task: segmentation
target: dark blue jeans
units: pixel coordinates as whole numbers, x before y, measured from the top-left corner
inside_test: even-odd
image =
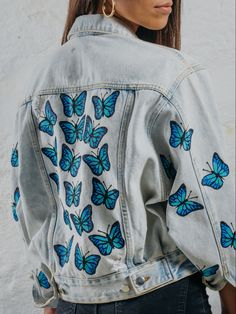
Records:
[[[201,276],[200,271],[194,274],[184,278],[166,286],[164,286],[146,294],[127,300],[96,304],[90,304],[72,303],[59,299],[56,314],[212,314],[211,307],[209,303],[205,285],[201,281]]]

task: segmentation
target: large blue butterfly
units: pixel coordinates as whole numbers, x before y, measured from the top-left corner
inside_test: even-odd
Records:
[[[84,255],[82,255],[79,247],[78,242],[75,247],[75,266],[80,270],[85,270],[85,271],[87,274],[92,275],[96,273],[96,269],[101,258],[99,255],[93,254],[86,257],[86,256],[89,252],[89,251]]]
[[[125,242],[122,236],[120,228],[120,224],[117,220],[112,226],[110,231],[108,234],[108,232],[110,225],[108,225],[107,232],[105,232],[98,230],[100,232],[105,234],[105,236],[97,235],[89,235],[88,237],[93,244],[98,248],[99,252],[103,255],[107,255],[111,254],[112,250],[115,248],[120,249],[124,247]]]
[[[100,149],[99,153],[97,155],[93,152],[92,152],[95,156],[88,154],[83,155],[83,159],[84,161],[90,168],[93,173],[94,174],[98,176],[102,174],[104,170],[109,171],[110,167],[110,163],[108,153],[108,145],[106,142]]]
[[[59,177],[57,173],[50,173],[49,175],[52,180],[54,181],[57,187],[57,191],[58,193],[60,188],[59,183]]]
[[[191,146],[191,140],[193,132],[193,129],[185,130],[183,130],[181,126],[175,121],[170,121],[171,135],[169,141],[170,145],[175,148],[179,146],[180,146],[181,149],[182,145],[185,151],[186,151],[190,150]]]
[[[181,216],[185,216],[190,213],[194,211],[199,210],[204,208],[202,204],[201,204],[197,202],[189,200],[198,197],[191,197],[190,199],[191,190],[188,196],[187,198],[186,195],[186,188],[185,184],[182,184],[176,192],[169,197],[169,204],[177,208],[177,214]]]
[[[52,109],[49,101],[47,101],[45,107],[45,113],[44,120],[42,120],[39,124],[39,130],[46,133],[51,136],[53,136],[54,132],[54,125],[55,125],[57,120],[57,116],[53,111]]]
[[[12,149],[11,160],[11,166],[14,167],[18,167],[19,165],[19,161],[18,150],[17,148],[18,142],[15,147]]]
[[[97,148],[101,140],[108,130],[106,127],[94,127],[91,119],[90,116],[87,115],[86,121],[84,134],[83,139],[85,143],[89,143],[90,147],[93,148]]]
[[[16,209],[17,206],[20,198],[20,192],[18,186],[15,190],[14,195],[14,201],[12,203],[12,214],[15,221],[18,221],[19,220]]]
[[[117,189],[113,189],[109,191],[109,189],[111,186],[108,188],[107,189],[104,182],[102,183],[96,178],[95,177],[92,179],[93,189],[93,190],[91,198],[92,202],[96,205],[100,205],[103,204],[105,205],[107,209],[114,209],[117,199],[119,195],[119,191]]]
[[[79,156],[75,155],[73,150],[73,148],[71,152],[70,148],[65,144],[62,144],[62,155],[59,165],[60,163],[60,166],[63,171],[67,171],[71,173],[72,177],[76,177],[78,173],[79,167],[80,169],[81,160],[81,156]]]
[[[214,265],[210,267],[208,267],[204,269],[200,270],[200,273],[203,275],[201,276],[207,277],[211,276],[215,274],[216,274],[217,270],[219,269],[219,265],[217,264],[215,265]]]
[[[175,169],[173,164],[171,160],[170,162],[163,154],[160,154],[160,158],[164,169],[166,174],[169,179],[173,179],[173,181],[176,175],[176,169]]]
[[[76,97],[72,98],[68,95],[64,93],[60,94],[60,97],[63,104],[64,110],[64,114],[68,117],[72,117],[73,114],[75,114],[79,116],[82,116],[84,112],[85,108],[85,104],[87,95],[87,91],[82,91],[79,96],[74,96]]]
[[[236,251],[236,231],[231,230],[231,228],[226,222],[222,221],[220,222],[221,230],[221,243],[222,247],[226,248],[230,246],[234,246],[233,247]]]
[[[114,114],[115,110],[116,101],[120,93],[119,91],[115,91],[105,99],[104,100],[104,96],[101,100],[101,98],[97,96],[93,96],[92,99],[92,101],[94,105],[95,113],[95,117],[97,120],[102,118],[103,116],[110,117]]]
[[[72,184],[66,181],[64,181],[64,184],[66,196],[66,202],[67,206],[71,207],[73,203],[76,207],[78,206],[80,202],[80,198],[82,186],[82,182],[81,182],[74,187],[73,186]]]
[[[76,123],[72,121],[72,123],[67,121],[60,121],[59,124],[64,134],[66,142],[70,144],[73,144],[78,140],[82,141],[83,139],[83,133],[85,121],[85,114],[80,120],[78,124],[78,120]]]
[[[210,174],[207,175],[202,178],[201,184],[204,185],[208,186],[214,189],[219,189],[223,186],[223,182],[224,178],[225,177],[229,175],[229,168],[227,164],[226,165],[215,151],[212,158],[212,160],[213,170],[211,167],[209,163],[210,162],[206,162],[211,170],[210,171],[205,169],[202,170],[209,172]]]
[[[72,213],[71,212],[70,216],[79,235],[81,236],[83,231],[87,232],[88,233],[92,231],[94,226],[91,217],[92,219],[92,209],[91,205],[87,205],[83,210],[81,214],[82,215],[76,215]]]
[[[72,245],[74,236],[73,234],[71,238],[69,241],[68,246],[66,241],[66,246],[59,244],[54,245],[54,250],[55,250],[57,254],[59,259],[59,263],[62,268],[65,264],[66,263],[68,263],[70,255]]]
[[[40,286],[46,289],[49,289],[51,286],[44,272],[40,271],[38,275],[37,276],[38,281]]]
[[[54,146],[53,146],[50,144],[48,145],[52,147],[45,147],[41,149],[43,154],[50,159],[54,166],[57,166],[58,165],[57,154],[57,140],[55,136]]]

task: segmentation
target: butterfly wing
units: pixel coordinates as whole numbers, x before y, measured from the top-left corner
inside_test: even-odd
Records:
[[[70,261],[69,260],[71,250],[74,236],[73,234],[69,242],[67,247],[66,262]]]
[[[108,145],[106,142],[101,148],[99,152],[99,158],[101,162],[103,169],[105,169],[107,171],[111,170],[110,169],[110,163],[108,153]]]
[[[223,180],[213,172],[213,173],[208,174],[202,178],[201,184],[207,186],[214,188],[212,189],[217,189],[221,188],[223,184]]]
[[[76,130],[75,126],[71,123],[66,121],[60,121],[59,124],[64,134],[66,142],[70,144],[74,144],[76,141]]]
[[[71,212],[70,216],[72,220],[76,230],[81,237],[83,231],[82,226],[81,219],[76,215],[72,213]]]
[[[72,228],[69,216],[69,212],[68,211],[64,209],[63,216],[65,224],[69,226],[70,230],[72,230]]]
[[[45,274],[43,273],[45,272],[40,271],[37,277],[38,281],[40,286],[46,289],[49,289],[51,285],[50,284]]]
[[[11,156],[11,166],[14,167],[18,167],[19,165],[18,150],[16,146],[15,148],[13,148]]]
[[[177,210],[177,214],[181,216],[185,216],[190,213],[194,211],[203,209],[204,208],[203,205],[197,202],[189,200],[187,200],[182,204],[178,206]]]
[[[85,104],[87,95],[87,91],[82,91],[84,92],[81,92],[79,96],[74,100],[74,109],[75,113],[79,116],[82,116],[84,112],[85,108]]]
[[[220,222],[221,230],[221,243],[222,247],[226,248],[232,245],[233,243],[234,238],[234,234],[230,227],[223,221]]]
[[[107,97],[104,101],[104,113],[106,117],[110,117],[114,114],[115,110],[115,107],[117,99],[120,93],[119,91],[114,91],[112,94]]]
[[[75,206],[77,207],[78,206],[80,202],[80,198],[82,186],[82,182],[81,182],[75,187],[74,192],[74,197],[73,201]]]
[[[85,114],[80,120],[79,123],[76,128],[76,138],[80,140],[81,142],[83,139],[83,134],[85,122],[85,116],[86,118]]]
[[[115,248],[120,249],[124,247],[124,243],[125,243],[121,233],[120,226],[120,225],[119,221],[117,221],[112,225],[111,230],[109,236],[110,237]]]
[[[78,173],[79,167],[80,169],[81,160],[81,156],[76,157],[74,158],[72,163],[71,165],[70,172],[73,177],[76,177]]]
[[[75,266],[80,270],[84,269],[83,268],[83,257],[80,250],[78,243],[77,243],[75,247],[75,258],[74,263],[75,261]]]
[[[57,116],[52,109],[51,105],[49,101],[47,101],[45,107],[45,114],[47,119],[53,127],[55,125],[57,120]]]
[[[109,240],[107,236],[95,235],[89,235],[88,237],[93,244],[98,248],[99,252],[103,255],[107,255],[111,254],[112,248],[111,243],[110,245]]]
[[[119,196],[119,191],[117,189],[113,189],[113,190],[107,192],[105,197],[105,201],[104,203],[108,210],[109,209],[114,209],[114,208],[116,204],[117,199]]]
[[[84,270],[90,275],[92,275],[96,273],[96,269],[101,258],[99,255],[93,254],[94,255],[87,256],[85,259]]]
[[[68,95],[64,93],[62,93],[61,95],[60,93],[60,98],[62,102],[64,111],[64,114],[68,117],[72,117],[73,113],[73,99]]]
[[[86,164],[88,165],[92,172],[94,174],[98,176],[102,174],[103,168],[101,164],[99,159],[98,158],[94,156],[89,154],[85,154],[84,156],[83,154],[83,159]]]
[[[82,229],[86,232],[88,233],[92,231],[93,229],[93,223],[91,218],[92,216],[92,209],[91,205],[87,205],[83,210],[81,214],[81,219]]]
[[[18,186],[15,190],[14,195],[14,200],[12,204],[12,214],[15,221],[18,221],[19,220],[16,209],[17,206],[20,198],[20,192]]]
[[[58,245],[54,245],[54,250],[55,250],[57,254],[59,259],[59,263],[61,267],[63,267],[67,261],[67,248],[64,246],[60,244],[56,244]]]
[[[178,123],[174,121],[170,121],[171,135],[169,140],[169,144],[173,147],[175,148],[179,146],[182,142],[182,138],[184,133],[182,129]]]
[[[68,171],[72,168],[71,167],[73,160],[73,155],[69,147],[65,144],[63,144],[62,147],[62,156],[59,164],[60,164],[61,169],[64,171]]]
[[[169,199],[169,203],[172,207],[173,206],[177,207],[183,203],[186,197],[186,188],[185,184],[182,184],[179,188],[174,194],[170,195]]]
[[[97,148],[104,135],[107,133],[108,129],[105,127],[99,127],[95,129],[94,128],[91,135],[90,136],[89,144],[91,148]]]
[[[71,207],[72,204],[74,200],[74,189],[72,185],[70,185],[72,184],[66,181],[64,181],[64,184],[66,196],[66,202],[67,206]]]
[[[103,103],[101,99],[101,98],[97,96],[93,96],[92,99],[92,100],[94,107],[95,113],[95,117],[97,120],[102,118],[101,117],[105,114],[104,113]]]
[[[57,187],[57,191],[59,192],[59,177],[57,173],[50,173],[49,175],[50,177],[55,183]]]
[[[83,138],[84,142],[87,143],[90,141],[90,135],[92,134],[93,130],[93,126],[92,121],[89,115],[87,115],[86,120],[84,133]]]
[[[217,270],[219,269],[219,265],[217,264],[210,267],[206,268],[205,269],[201,271],[203,276],[205,277],[209,277],[210,276],[216,274]]]
[[[103,185],[97,178],[93,178],[92,180],[93,188],[93,192],[91,198],[92,202],[96,205],[100,205],[104,202],[106,191],[106,190]]]
[[[191,141],[193,133],[193,129],[190,129],[184,133],[183,143],[183,147],[185,151],[186,151],[190,150],[191,146]]]
[[[166,174],[169,179],[174,179],[176,175],[176,171],[173,165],[173,163],[168,160],[164,155],[160,154],[160,158],[164,169]]]
[[[223,162],[223,161],[216,152],[213,155],[212,163],[214,172],[219,175],[221,176],[219,177],[225,177],[229,175],[229,168],[227,164]]]
[[[41,149],[43,154],[50,159],[54,166],[57,166],[57,153],[55,149],[55,148],[46,147]]]

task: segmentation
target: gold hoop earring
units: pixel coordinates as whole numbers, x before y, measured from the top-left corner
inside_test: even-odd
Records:
[[[112,10],[110,14],[108,15],[106,14],[105,9],[106,0],[103,0],[102,11],[104,15],[104,16],[108,17],[112,17],[114,15],[115,11],[115,0],[112,0]]]

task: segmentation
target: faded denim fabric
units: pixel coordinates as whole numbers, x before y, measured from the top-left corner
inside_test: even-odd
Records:
[[[23,240],[31,267],[30,276],[33,280],[32,293],[36,307],[56,307],[60,296],[62,300],[77,303],[103,303],[133,298],[170,284],[197,272],[202,273],[202,282],[212,290],[221,290],[228,281],[235,286],[235,218],[233,176],[226,153],[222,128],[207,69],[192,57],[175,49],[142,41],[125,25],[115,17],[109,18],[99,14],[81,16],[76,19],[68,37],[68,42],[56,50],[34,69],[25,99],[21,101],[16,118],[14,149],[11,156],[12,171],[13,215]]]

